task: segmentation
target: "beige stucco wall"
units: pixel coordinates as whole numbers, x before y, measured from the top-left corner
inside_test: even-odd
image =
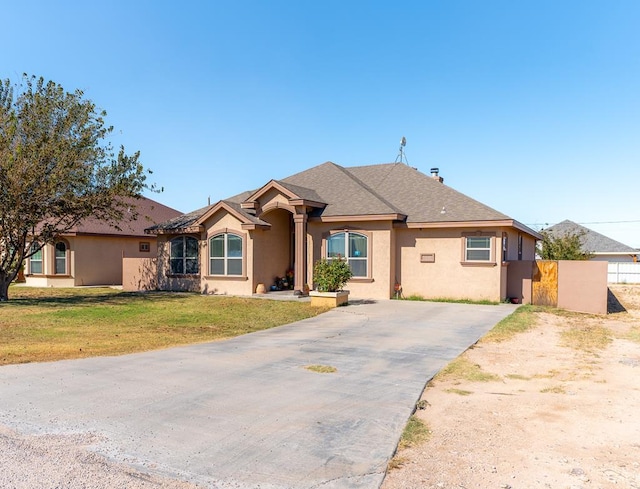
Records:
[[[119,285],[123,284],[122,263],[123,257],[153,257],[157,256],[156,238],[152,236],[146,237],[132,237],[80,235],[78,236],[65,236],[64,241],[68,244],[67,259],[67,273],[63,275],[55,275],[55,257],[53,245],[46,245],[43,249],[43,275],[30,275],[29,263],[27,265],[26,286],[64,287],[98,285]],[[149,242],[149,252],[140,252],[140,242]]]
[[[328,223],[310,222],[308,228],[308,253],[310,259],[308,263],[309,279],[310,287],[313,282],[312,277],[313,264],[324,256],[323,242],[332,230],[338,231],[347,229],[353,232],[361,232],[369,237],[369,277],[365,279],[352,279],[345,287],[350,293],[352,298],[369,298],[388,299],[392,295],[394,281],[392,259],[393,228],[390,221],[385,222],[365,222],[348,225],[347,223]]]
[[[508,267],[507,290],[506,298],[516,298],[520,303],[527,304],[531,303],[532,297],[532,281],[534,262],[533,260],[527,260],[523,261],[510,261]]]
[[[203,223],[205,228],[204,240],[201,244],[200,255],[200,265],[201,273],[200,290],[205,294],[234,295],[251,295],[255,290],[249,277],[253,275],[253,247],[248,231],[242,230],[241,223],[237,218],[223,210],[221,210],[212,216]],[[226,277],[216,276],[210,276],[209,271],[209,239],[215,235],[222,232],[232,233],[243,237],[244,253],[243,260],[244,272],[242,276],[230,276]]]
[[[123,282],[122,286],[124,291],[144,291],[155,290],[158,288],[157,275],[157,257],[149,258],[128,258],[124,257],[122,261],[123,273]]]
[[[254,292],[257,284],[262,283],[268,288],[274,283],[275,277],[283,277],[288,269],[294,266],[292,259],[292,234],[291,212],[281,209],[276,209],[261,216],[262,219],[271,224],[271,230],[257,230],[251,233],[254,254],[252,283]]]
[[[75,250],[75,285],[121,285],[123,281],[122,259],[126,257],[133,258],[148,258],[157,256],[157,245],[154,237],[112,237],[90,236],[79,236],[68,239],[71,243],[71,248]],[[140,242],[148,242],[150,246],[150,252],[140,252]]]
[[[463,254],[463,232],[469,232],[464,229],[453,229],[439,230],[399,229],[397,233],[398,261],[398,279],[402,285],[404,295],[420,295],[426,298],[448,298],[499,301],[501,297],[502,269],[499,256],[501,239],[501,232],[495,228],[490,231],[496,234],[492,240],[492,256],[497,259],[490,265],[461,265]],[[421,263],[421,254],[435,254],[435,260],[431,263]]]
[[[606,314],[608,294],[607,275],[608,266],[606,261],[572,261],[560,260],[558,264],[558,308],[597,314]]]

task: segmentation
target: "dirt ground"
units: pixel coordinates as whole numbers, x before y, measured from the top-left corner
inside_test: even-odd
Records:
[[[381,489],[539,488],[570,489],[608,488],[640,488],[640,286],[619,285],[610,287],[613,293],[625,310],[602,317],[580,314],[557,315],[537,312],[538,322],[534,328],[502,343],[481,342],[463,355],[486,371],[498,375],[498,380],[483,382],[448,380],[431,382],[423,395],[425,408],[415,414],[427,424],[431,433],[428,441],[421,445],[401,450],[394,461],[401,467],[390,470]],[[603,339],[605,344],[589,344],[592,337]]]

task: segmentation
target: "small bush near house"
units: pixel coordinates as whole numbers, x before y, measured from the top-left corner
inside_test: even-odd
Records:
[[[352,276],[352,272],[346,260],[338,258],[329,260],[323,259],[316,262],[314,268],[314,274],[313,278],[319,292],[335,292],[341,290]]]

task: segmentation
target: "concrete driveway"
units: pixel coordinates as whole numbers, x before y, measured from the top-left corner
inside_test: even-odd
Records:
[[[104,440],[94,448],[100,453],[143,469],[217,488],[289,489],[294,488],[378,488],[407,420],[428,379],[516,308],[510,305],[488,306],[398,301],[382,301],[339,308],[315,318],[229,340],[132,355],[0,367],[0,424],[28,433],[94,432]],[[303,368],[313,363],[336,367],[336,373],[316,373]]]

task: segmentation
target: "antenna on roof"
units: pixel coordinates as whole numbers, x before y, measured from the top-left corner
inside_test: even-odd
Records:
[[[397,157],[396,158],[395,162],[403,162],[408,165],[408,161],[404,152],[404,148],[406,145],[406,138],[403,136],[400,141],[399,153]]]

